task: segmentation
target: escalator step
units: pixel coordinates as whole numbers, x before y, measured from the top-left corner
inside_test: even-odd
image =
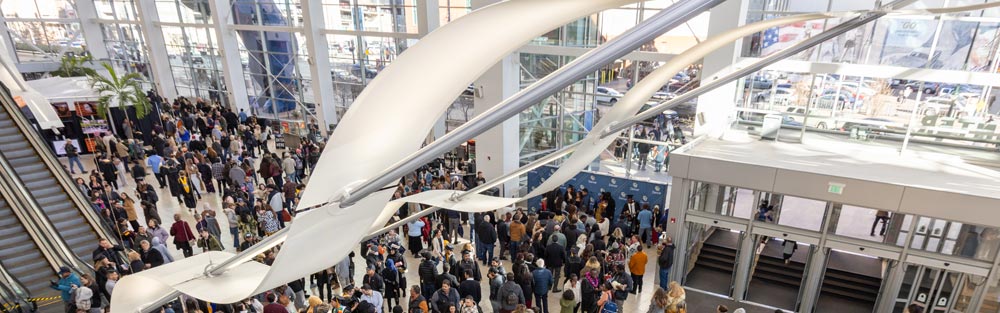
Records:
[[[13,143],[8,143],[0,144],[0,151],[12,151],[28,149],[30,148],[30,145],[26,142],[11,142]]]

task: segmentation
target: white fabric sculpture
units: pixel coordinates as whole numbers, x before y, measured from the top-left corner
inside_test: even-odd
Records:
[[[300,207],[310,207],[330,202],[396,162],[417,151],[436,120],[467,85],[505,56],[533,38],[583,16],[635,2],[628,0],[510,0],[476,11],[433,32],[402,54],[368,86],[345,115],[330,140],[300,200]],[[383,227],[402,203],[413,202],[467,212],[484,212],[507,206],[558,187],[581,170],[615,139],[615,135],[602,137],[604,130],[635,115],[646,101],[677,72],[714,50],[744,36],[775,26],[807,20],[856,15],[863,12],[819,13],[790,16],[751,24],[712,38],[675,57],[634,86],[600,121],[553,176],[522,199],[470,194],[456,199],[457,190],[433,190],[390,202],[392,188],[372,194],[350,207],[322,206],[299,215],[275,243],[285,242],[272,267],[248,260],[253,256],[244,256],[240,263],[219,276],[206,275],[207,269],[236,255],[226,252],[208,252],[121,278],[111,303],[112,312],[135,312],[176,291],[215,303],[232,303],[330,267],[343,258],[369,233]],[[899,11],[900,14],[944,14],[1000,6],[995,2],[955,8]],[[467,38],[493,33],[489,42],[469,45]],[[408,125],[406,129],[371,126],[376,125]],[[510,23],[512,17],[532,23]]]

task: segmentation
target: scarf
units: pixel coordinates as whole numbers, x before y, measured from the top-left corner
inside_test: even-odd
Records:
[[[185,193],[189,193],[190,191],[190,187],[188,184],[188,182],[187,177],[182,176],[182,177],[179,178],[179,182],[180,182],[183,188]]]
[[[586,275],[585,273],[585,278],[589,284],[590,283],[593,287],[597,287],[599,283],[597,278],[592,276],[590,272],[589,271]]]

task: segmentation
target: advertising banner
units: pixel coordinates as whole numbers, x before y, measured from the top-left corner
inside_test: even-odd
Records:
[[[585,172],[581,172],[561,187],[564,193],[566,186],[573,186],[578,190],[585,188],[592,199],[585,199],[585,203],[596,202],[599,194],[606,191],[613,195],[617,204],[625,203],[627,196],[631,194],[638,203],[649,203],[650,207],[658,205],[662,208],[666,207],[668,185],[653,182],[633,180],[607,175]],[[555,172],[557,168],[552,166],[543,166],[528,173],[527,190],[532,190]],[[528,200],[528,208],[541,209],[541,196]]]

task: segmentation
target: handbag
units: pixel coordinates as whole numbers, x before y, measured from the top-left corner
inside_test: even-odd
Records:
[[[287,210],[282,210],[281,213],[281,217],[284,222],[290,222],[292,219],[292,217]]]

